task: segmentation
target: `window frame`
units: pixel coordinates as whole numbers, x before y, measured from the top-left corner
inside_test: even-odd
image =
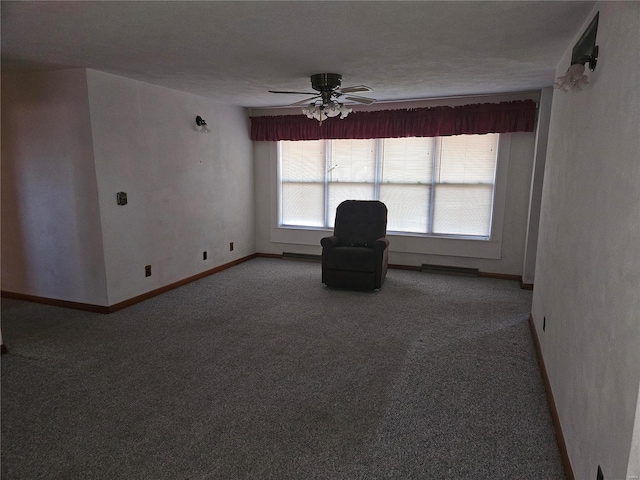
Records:
[[[501,133],[499,137],[493,204],[491,233],[489,237],[471,237],[444,235],[433,235],[388,231],[387,235],[391,242],[390,250],[408,254],[420,254],[491,259],[500,259],[502,255],[502,236],[506,203],[508,173],[511,150],[511,133]],[[333,232],[333,228],[291,226],[279,225],[281,206],[278,177],[279,161],[278,142],[271,142],[269,151],[271,179],[271,199],[272,197],[270,239],[273,244],[289,244],[318,247],[322,237],[329,235]]]
[[[333,192],[343,186],[362,189],[365,197],[360,197],[356,194],[347,198],[365,198],[372,200],[380,200],[387,197],[383,191],[392,186],[426,187],[428,199],[424,199],[424,212],[420,226],[415,230],[406,229],[400,230],[387,227],[388,232],[400,235],[409,234],[455,238],[470,238],[489,239],[492,227],[495,187],[500,134],[494,133],[496,152],[488,158],[495,158],[495,165],[490,181],[467,182],[441,180],[443,155],[446,140],[453,137],[431,137],[415,138],[419,141],[416,145],[426,156],[413,157],[427,167],[427,177],[409,177],[406,182],[385,181],[383,177],[383,166],[388,161],[393,161],[393,157],[386,158],[387,141],[396,142],[409,139],[388,139],[382,138],[362,140],[356,140],[359,144],[352,146],[336,145],[336,142],[348,142],[349,140],[322,139],[308,142],[314,142],[310,149],[317,152],[311,159],[316,163],[314,169],[322,168],[322,178],[302,180],[298,178],[284,178],[283,159],[289,155],[290,142],[282,141],[278,142],[278,193],[279,197],[278,226],[288,228],[311,228],[332,229],[336,205],[334,197],[345,198],[344,194]],[[454,233],[434,230],[437,221],[436,214],[444,208],[452,208],[448,203],[436,202],[439,192],[456,187],[478,187],[492,190],[489,197],[485,191],[483,199],[490,201],[490,209],[485,212],[483,227],[489,233]],[[322,214],[318,216],[320,205],[308,212],[313,215],[298,223],[284,223],[285,211],[284,207],[285,189],[300,187],[305,184],[322,194]],[[365,162],[357,172],[367,172],[367,165],[375,167],[364,181],[351,178],[352,173],[345,178],[335,178],[334,163],[342,163],[339,151],[347,147],[347,157],[353,158],[348,151],[354,148],[357,153],[355,159],[364,158]],[[406,222],[415,223],[412,217],[406,217]],[[464,135],[456,137],[476,137],[476,135]],[[311,225],[315,219],[321,225]],[[347,161],[347,171],[352,172]],[[383,201],[392,201],[390,197]],[[389,148],[394,149],[393,143]]]

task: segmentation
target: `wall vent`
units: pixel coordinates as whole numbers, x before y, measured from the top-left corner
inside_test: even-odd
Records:
[[[422,273],[429,273],[451,275],[461,276],[478,277],[479,275],[479,271],[478,269],[438,265],[422,264],[421,269]]]
[[[295,260],[300,260],[316,262],[321,262],[322,258],[322,255],[302,254],[286,252],[283,252],[282,259]]]

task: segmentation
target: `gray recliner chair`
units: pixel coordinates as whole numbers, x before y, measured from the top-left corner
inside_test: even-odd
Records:
[[[375,201],[368,201],[348,200],[343,202],[337,207],[334,231],[334,235],[322,239],[322,282],[330,287],[377,290],[381,288],[387,273],[389,241],[386,236],[387,209],[383,202]]]

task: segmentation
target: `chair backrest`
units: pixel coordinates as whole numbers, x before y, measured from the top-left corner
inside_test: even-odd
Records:
[[[339,204],[336,211],[336,215],[334,231],[334,235],[337,236],[341,245],[367,246],[371,246],[376,239],[386,236],[387,214],[387,208],[385,204],[379,201],[346,200]]]

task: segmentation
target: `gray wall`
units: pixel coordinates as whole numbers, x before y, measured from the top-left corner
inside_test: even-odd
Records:
[[[83,69],[2,76],[2,290],[62,300],[100,305],[107,305],[106,277],[93,151],[86,76]]]
[[[640,2],[603,2],[598,4],[576,36],[576,40],[599,9],[600,13],[597,41],[601,51],[597,69],[590,73],[590,84],[581,92],[554,92],[543,190],[533,306],[533,315],[573,469],[577,479],[595,478],[598,464],[602,466],[605,479],[623,479],[639,475],[640,441],[637,423],[640,374],[640,108]],[[563,75],[570,63],[572,41],[558,66],[557,75]],[[546,331],[541,329],[546,316]]]

